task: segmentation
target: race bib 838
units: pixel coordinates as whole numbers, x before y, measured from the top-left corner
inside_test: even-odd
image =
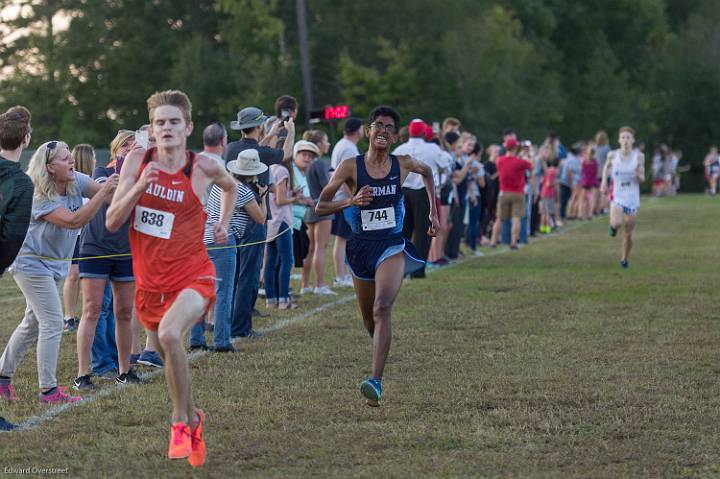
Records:
[[[135,210],[134,227],[136,231],[152,236],[164,239],[169,239],[171,235],[174,218],[174,214],[141,206],[136,206]]]

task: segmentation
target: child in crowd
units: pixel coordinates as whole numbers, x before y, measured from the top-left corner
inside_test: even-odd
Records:
[[[598,192],[599,184],[598,172],[599,162],[594,158],[595,148],[587,143],[583,148],[583,157],[581,167],[581,185],[583,190],[580,199],[579,217],[584,220],[592,219],[593,211],[593,207],[595,203]]]
[[[543,156],[544,147],[541,151],[540,161],[544,171],[541,188],[540,199],[541,223],[539,231],[542,233],[550,233],[556,227],[555,218],[557,190],[558,185],[557,178],[558,173],[557,162],[555,159],[545,160]]]

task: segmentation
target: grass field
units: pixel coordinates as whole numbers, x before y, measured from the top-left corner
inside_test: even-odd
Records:
[[[53,420],[28,431],[0,435],[0,472],[5,468],[65,467],[73,477],[547,477],[720,477],[720,371],[717,308],[720,226],[717,199],[688,196],[645,202],[640,214],[630,270],[619,269],[620,238],[609,239],[604,218],[544,239],[516,252],[469,260],[404,285],[395,308],[393,343],[385,381],[385,399],[381,408],[368,408],[358,394],[358,384],[370,370],[370,344],[353,301],[346,302],[266,335],[265,339],[240,343],[238,355],[207,355],[192,363],[195,399],[207,413],[206,436],[209,453],[206,467],[193,471],[186,462],[165,460],[170,405],[161,375],[142,386],[123,388],[86,405],[63,412]],[[19,404],[0,406],[0,412],[16,423],[47,409],[37,403],[35,357],[30,351],[16,377]],[[0,348],[21,318],[24,302],[11,278],[0,281]],[[64,336],[59,374],[61,384],[70,385],[76,367],[73,337]],[[324,301],[313,297],[293,313],[296,317]],[[262,329],[289,317],[277,314],[257,324]]]

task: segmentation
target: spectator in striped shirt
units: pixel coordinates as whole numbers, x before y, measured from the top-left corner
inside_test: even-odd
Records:
[[[234,352],[235,350],[230,341],[232,320],[238,313],[233,305],[238,296],[247,295],[247,289],[251,283],[259,284],[259,275],[253,275],[253,268],[244,268],[245,247],[236,249],[228,247],[243,244],[249,225],[253,223],[264,224],[267,213],[263,199],[269,187],[257,185],[257,175],[267,170],[268,166],[260,162],[257,150],[249,149],[239,153],[236,160],[229,161],[226,167],[235,179],[237,186],[237,197],[234,211],[230,221],[227,244],[221,249],[214,242],[213,226],[220,220],[222,190],[215,186],[211,189],[206,206],[207,218],[204,235],[204,242],[208,248],[210,257],[216,268],[216,288],[217,296],[214,311],[215,324],[214,329],[214,351],[219,352]],[[207,349],[202,331],[194,328],[190,349]],[[252,304],[249,310],[244,313],[251,317]],[[236,282],[238,288],[232,289]]]

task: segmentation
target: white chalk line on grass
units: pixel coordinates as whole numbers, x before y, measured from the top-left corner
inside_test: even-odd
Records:
[[[0,431],[0,433],[10,433],[30,430],[54,419],[63,412],[86,405],[122,390],[127,387],[132,387],[136,385],[124,385],[116,384],[115,386],[84,396],[82,401],[53,406],[42,414],[30,417],[21,423],[12,431]],[[265,328],[258,330],[262,333],[270,333],[278,331],[311,318],[319,313],[349,302],[356,298],[354,294],[341,297],[335,300],[317,307],[311,310],[289,319],[281,320]],[[429,270],[428,274],[444,270],[450,267],[470,261],[496,255],[503,254],[513,251],[509,247],[505,246],[481,256],[473,256],[451,263],[446,266]],[[537,238],[525,247],[530,246],[539,240],[550,238],[566,233],[586,224],[593,224],[590,222],[579,222],[561,229],[551,234]],[[156,369],[139,375],[141,379],[148,380],[164,373],[163,369]],[[188,354],[188,362],[192,362],[211,353],[211,351],[196,351]],[[237,343],[243,340],[237,339],[232,342]]]
[[[52,420],[63,412],[89,404],[99,399],[110,395],[132,385],[123,385],[117,384],[113,387],[103,389],[95,393],[84,396],[82,401],[53,406],[40,415],[30,417],[21,423],[12,431],[1,431],[4,432],[25,431],[36,427]],[[339,298],[334,301],[324,304],[304,313],[286,320],[282,320],[263,329],[258,330],[262,333],[269,333],[274,332],[303,321],[321,312],[351,301],[354,299],[354,295],[347,295]],[[139,375],[140,379],[147,380],[153,378],[164,373],[163,369],[156,369]],[[188,355],[188,361],[192,362],[209,354],[212,351],[194,351]],[[237,344],[242,339],[236,339],[232,342]]]

